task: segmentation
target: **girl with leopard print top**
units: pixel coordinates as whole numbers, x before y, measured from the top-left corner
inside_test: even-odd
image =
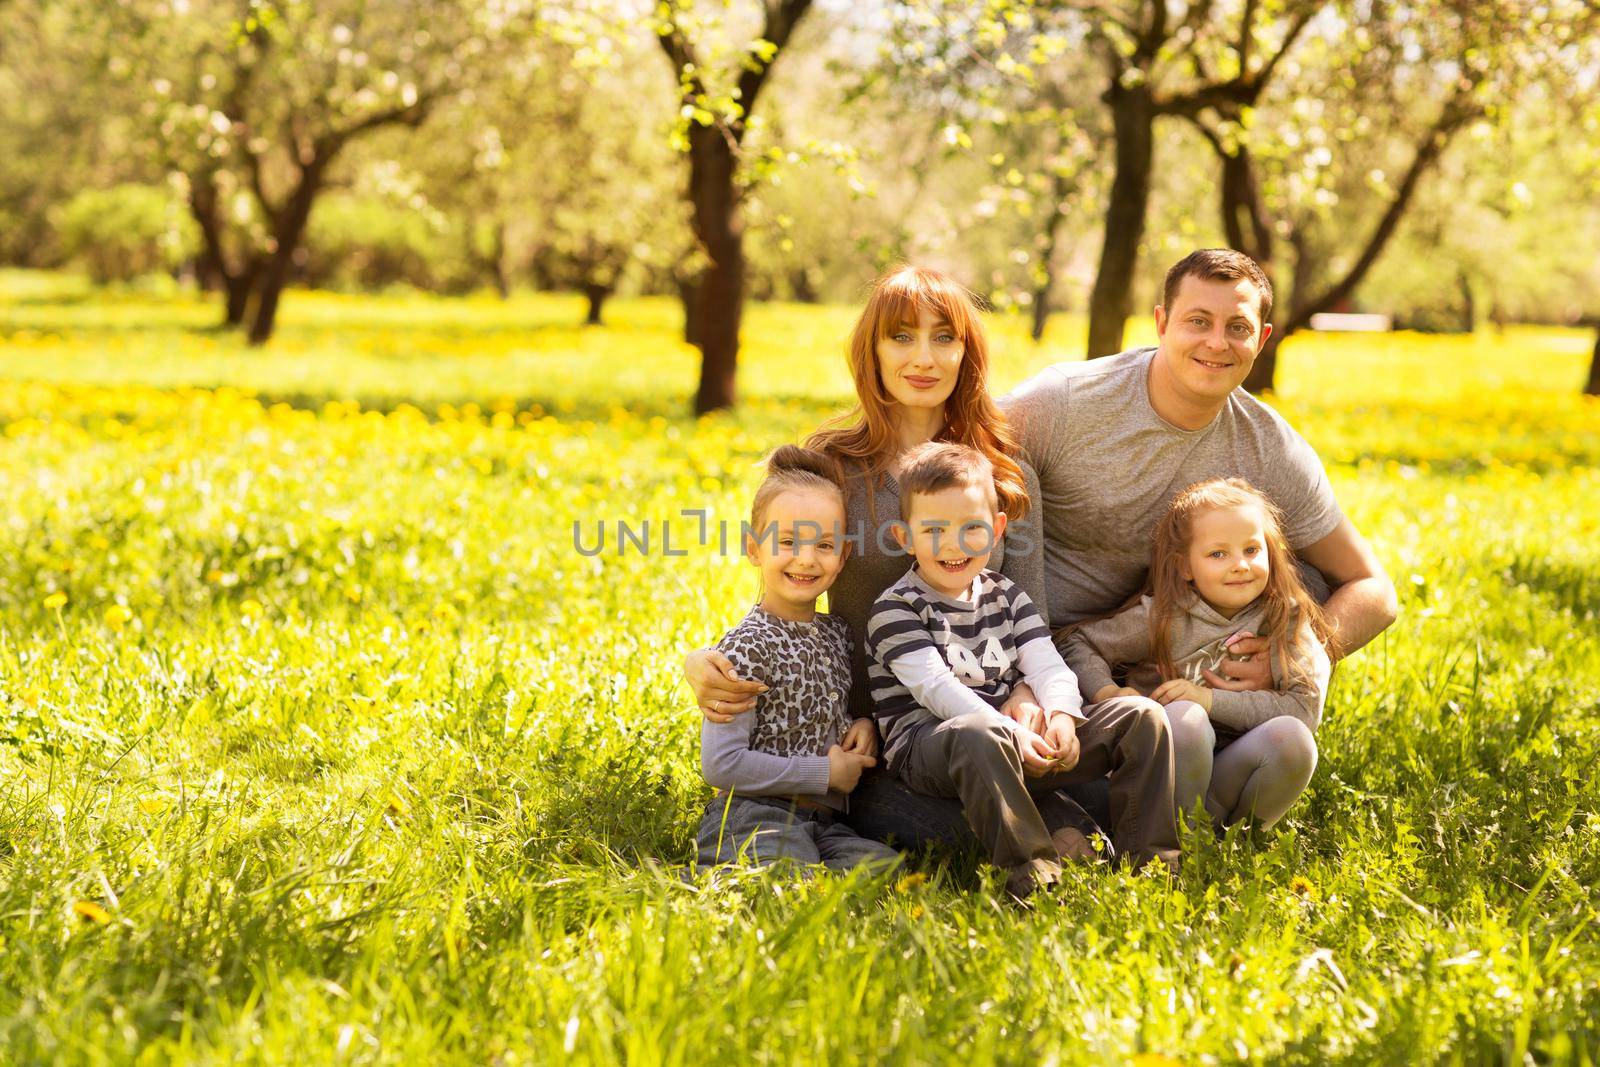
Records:
[[[851,677],[851,633],[842,619],[816,611],[816,599],[832,584],[848,554],[843,494],[826,456],[795,446],[784,446],[769,459],[766,476],[757,490],[744,546],[747,559],[761,573],[761,600],[716,646],[744,676],[764,679],[767,686],[753,711],[724,724],[702,721],[702,772],[716,790],[697,835],[698,863],[704,867],[741,858],[762,865],[785,859],[839,869],[894,862],[899,854],[887,845],[860,837],[832,816],[843,809],[863,770],[876,764],[878,737],[871,718],[851,719],[847,710]]]

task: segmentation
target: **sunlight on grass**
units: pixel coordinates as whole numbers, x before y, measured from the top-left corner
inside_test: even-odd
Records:
[[[683,415],[697,367],[668,300],[617,301],[608,327],[584,330],[577,298],[527,294],[508,301],[290,293],[281,340],[260,351],[207,329],[217,309],[186,295],[93,294],[69,278],[0,274],[0,1062],[429,1062],[1116,1062],[1159,1053],[1183,1062],[1582,1061],[1600,1051],[1600,783],[1600,506],[1600,407],[1575,395],[1589,345],[1578,332],[1525,329],[1467,337],[1305,335],[1286,347],[1280,405],[1324,455],[1344,506],[1374,541],[1402,590],[1402,623],[1337,670],[1310,795],[1274,837],[1196,841],[1180,879],[1081,869],[1034,913],[1005,910],[970,857],[918,860],[919,878],[797,880],[754,874],[681,882],[706,790],[697,774],[697,722],[678,674],[683,650],[711,641],[747,608],[754,580],[741,562],[688,538],[686,558],[574,550],[574,526],[673,518],[688,506],[737,523],[765,452],[839,410],[850,389],[841,351],[851,308],[752,307],[738,412],[696,421]],[[1000,387],[1071,353],[1082,324],[1060,319],[1040,350],[1014,320],[996,323]]]

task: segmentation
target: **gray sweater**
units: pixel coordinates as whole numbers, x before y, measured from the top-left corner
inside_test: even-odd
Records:
[[[871,717],[873,713],[866,647],[867,623],[876,599],[909,571],[913,560],[898,549],[885,527],[900,518],[900,495],[897,480],[886,474],[871,499],[877,514],[870,515],[866,474],[847,470],[846,529],[852,535],[858,528],[864,534],[853,545],[839,575],[827,594],[829,613],[845,619],[851,634],[851,680],[849,706],[851,718]],[[1039,482],[1030,464],[1019,460],[1031,506],[1025,518],[1008,524],[1005,534],[996,545],[986,569],[999,571],[1023,590],[1046,619],[1050,618],[1046,599]],[[875,534],[883,528],[882,543]]]
[[[1292,666],[1286,679],[1275,645],[1271,664],[1274,689],[1245,692],[1213,690],[1210,720],[1241,733],[1282,715],[1293,716],[1314,731],[1319,725],[1332,666],[1324,648],[1307,625],[1302,627],[1295,643]],[[1127,685],[1149,696],[1162,682],[1150,645],[1148,625],[1151,597],[1147,596],[1113,617],[1084,624],[1067,637],[1062,646],[1063,657],[1076,674],[1086,701],[1113,681],[1112,671],[1119,664],[1129,667]],[[1217,670],[1225,655],[1223,645],[1231,635],[1244,631],[1260,634],[1266,614],[1261,598],[1228,620],[1198,596],[1172,620],[1170,634],[1172,660],[1180,676],[1204,684],[1202,669]]]

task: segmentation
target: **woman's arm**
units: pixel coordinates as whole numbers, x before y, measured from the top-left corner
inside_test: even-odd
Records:
[[[743,677],[726,656],[715,648],[694,650],[687,655],[684,666],[685,678],[703,715],[712,723],[729,723],[737,716],[754,708],[757,696],[768,689],[762,680]]]

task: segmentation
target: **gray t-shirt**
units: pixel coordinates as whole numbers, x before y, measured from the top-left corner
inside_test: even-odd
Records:
[[[1154,527],[1178,493],[1194,483],[1217,477],[1241,477],[1265,493],[1282,511],[1289,545],[1298,551],[1335,531],[1343,518],[1320,460],[1308,443],[1275,412],[1243,390],[1235,389],[1214,421],[1199,430],[1183,430],[1161,419],[1149,402],[1148,373],[1156,348],[1142,348],[1097,360],[1058,363],[1043,370],[998,401],[1020,436],[1022,450],[1039,478],[1048,613],[1056,628],[1114,612],[1142,589],[1148,571]],[[1327,587],[1309,574],[1311,591],[1323,600]]]

